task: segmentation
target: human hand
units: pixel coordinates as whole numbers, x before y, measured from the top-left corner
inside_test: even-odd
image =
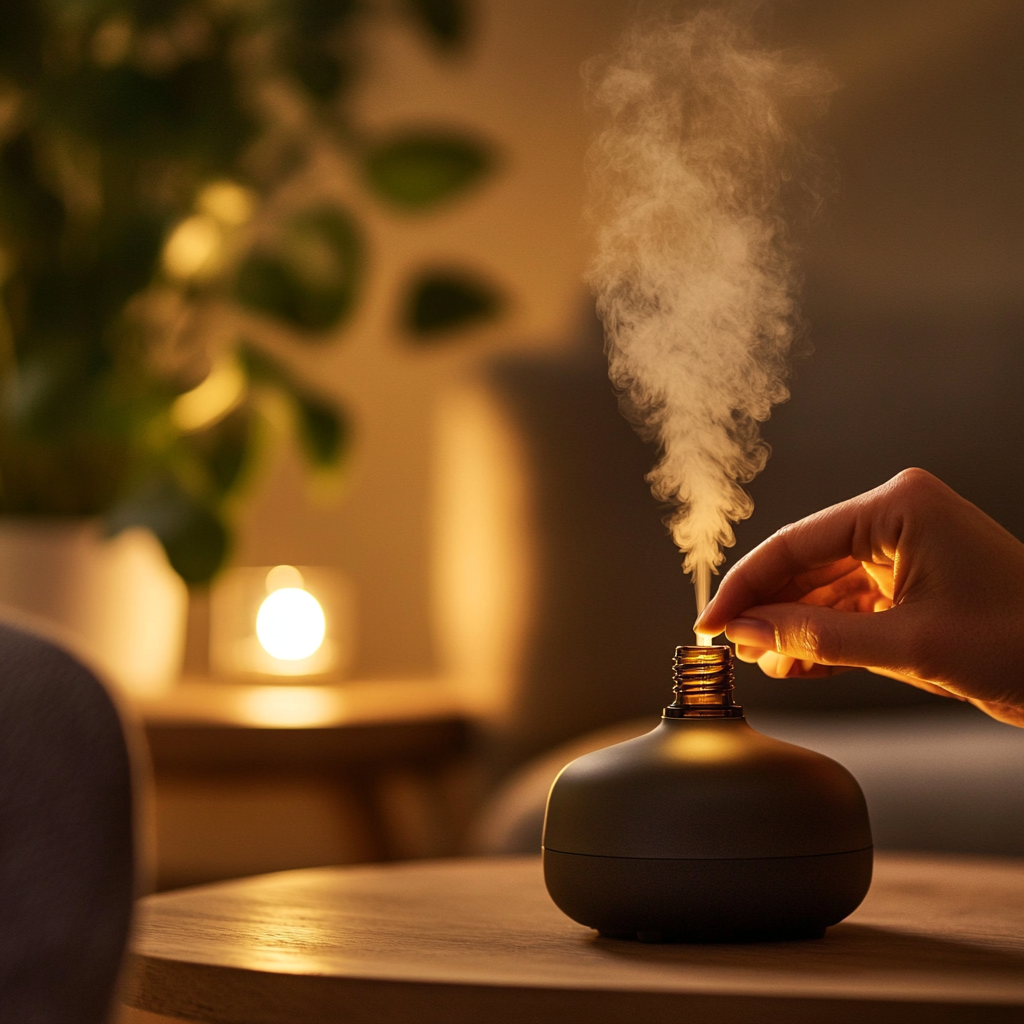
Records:
[[[716,635],[724,631],[743,661],[756,661],[769,677],[784,678],[830,675],[857,666],[935,692],[969,701],[996,719],[1024,728],[1024,545],[984,513],[925,470],[909,468],[878,488],[783,528],[735,564],[694,626],[698,633]]]

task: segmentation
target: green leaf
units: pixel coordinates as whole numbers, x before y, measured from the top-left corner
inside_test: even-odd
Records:
[[[409,288],[404,303],[404,327],[422,343],[436,340],[438,335],[464,328],[492,319],[498,315],[504,303],[500,295],[492,286],[463,271],[426,271],[413,281]]]
[[[128,159],[186,158],[204,168],[227,170],[259,128],[238,97],[238,87],[231,68],[229,50],[223,39],[214,34],[210,50],[191,59],[185,59],[162,72],[148,71],[127,62],[110,68],[98,68],[91,62],[84,62],[71,73],[53,79],[39,95],[40,112],[74,134],[97,143],[110,153]]]
[[[322,208],[295,216],[284,229],[274,252],[258,251],[249,255],[240,267],[234,293],[241,304],[284,322],[291,327],[306,332],[323,332],[341,324],[352,311],[363,275],[364,247],[354,222],[345,212],[333,208]]]
[[[361,10],[360,0],[289,0],[288,7],[295,21],[298,32],[305,38],[318,40],[345,27],[346,23]]]
[[[293,393],[292,398],[295,410],[298,437],[307,458],[313,466],[325,468],[337,465],[346,449],[349,433],[347,422],[333,406],[307,393]]]
[[[335,55],[318,46],[306,45],[295,49],[291,63],[293,73],[304,88],[314,99],[325,102],[333,98],[349,77],[349,67]]]
[[[199,505],[193,505],[187,518],[183,518],[179,527],[172,535],[160,537],[172,567],[187,584],[200,584],[209,582],[226,560],[229,539],[226,525],[212,509]]]
[[[0,6],[0,74],[15,81],[21,86],[34,85],[43,70],[42,52],[46,29],[44,9],[41,4],[15,0],[5,0]]]
[[[250,407],[243,405],[209,428],[187,436],[181,440],[182,445],[191,450],[203,465],[209,483],[218,498],[223,498],[236,486],[242,477],[252,451],[253,434]]]
[[[243,342],[239,345],[238,356],[245,371],[251,380],[255,382],[279,386],[284,382],[287,387],[291,382],[291,375],[282,364],[248,342]]]
[[[295,416],[297,435],[304,454],[312,465],[319,468],[335,466],[346,452],[350,436],[350,428],[342,412],[328,399],[315,393],[297,381],[292,373],[277,361],[250,345],[245,344],[240,347],[240,356],[247,373],[254,382],[266,384],[282,393],[292,406]]]
[[[417,25],[426,32],[438,48],[448,51],[457,50],[465,44],[468,33],[468,13],[466,4],[460,0],[405,0],[407,11]]]
[[[40,163],[35,142],[28,132],[23,131],[0,147],[0,220],[3,224],[6,244],[19,243],[27,248],[29,255],[35,257],[32,262],[50,265],[59,251],[60,238],[66,224],[66,213],[62,202],[45,181],[45,172]]]
[[[107,517],[107,528],[110,535],[132,526],[142,526],[150,528],[163,545],[171,565],[188,584],[208,583],[224,562],[228,548],[228,530],[217,511],[208,503],[194,498],[173,478],[167,474],[148,479],[133,493],[113,508]]]
[[[452,198],[476,184],[493,164],[486,147],[471,139],[452,135],[420,134],[411,133],[393,139],[371,149],[366,157],[365,172],[369,186],[380,198],[406,211],[420,211]]]
[[[346,25],[361,10],[359,0],[290,0],[286,8],[292,20],[291,32],[286,33],[282,41],[284,62],[296,79],[314,100],[327,102],[352,81],[354,71],[348,47],[344,46]]]
[[[109,364],[84,344],[75,345],[75,339],[53,341],[46,339],[21,358],[18,370],[5,378],[0,399],[5,414],[24,435],[51,438],[90,426],[97,407],[101,405]]]

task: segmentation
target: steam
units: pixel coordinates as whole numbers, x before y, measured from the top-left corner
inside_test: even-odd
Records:
[[[763,468],[770,452],[757,425],[769,417],[772,405],[788,399],[786,360],[798,325],[796,294],[799,283],[787,220],[818,205],[815,181],[819,164],[801,137],[808,115],[822,110],[833,85],[827,74],[811,62],[757,45],[748,19],[727,8],[704,10],[683,21],[662,16],[630,29],[612,56],[587,63],[584,70],[593,99],[607,122],[590,151],[591,213],[597,224],[597,252],[588,275],[605,328],[610,377],[621,393],[624,410],[643,435],[660,440],[660,460],[648,476],[654,495],[675,507],[668,524],[695,585],[699,613],[709,599],[710,577],[735,541],[733,524],[750,516],[754,504],[742,486]]]

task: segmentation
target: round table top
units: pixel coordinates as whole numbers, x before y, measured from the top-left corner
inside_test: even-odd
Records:
[[[978,1021],[1023,1020],[1024,1011],[1024,862],[983,858],[879,854],[872,891],[857,912],[817,941],[724,945],[652,945],[606,939],[566,918],[546,896],[539,858],[458,860],[290,871],[155,895],[141,901],[126,1001],[139,1009],[192,1020],[254,1024],[358,1024],[560,1022],[776,1021]]]

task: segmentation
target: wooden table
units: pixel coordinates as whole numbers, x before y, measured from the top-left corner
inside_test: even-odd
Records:
[[[156,769],[167,771],[251,771],[255,765],[271,772],[307,767],[350,765],[393,758],[415,761],[435,759],[465,746],[469,721],[456,696],[443,684],[426,681],[379,681],[338,685],[258,685],[188,680],[158,699],[138,705]]]
[[[444,775],[466,757],[472,726],[456,695],[439,681],[425,680],[353,682],[342,685],[252,685],[189,678],[161,698],[140,704],[137,708],[151,755],[158,794],[162,783],[184,779],[204,783],[235,779],[288,779],[325,781],[338,786],[348,808],[357,807],[365,859],[387,860],[411,853],[395,834],[396,824],[387,810],[387,781],[397,769],[414,775],[419,785],[438,803]],[[183,884],[178,878],[161,874],[161,887]]]
[[[874,886],[862,907],[822,940],[758,945],[650,945],[604,939],[564,917],[546,897],[538,858],[471,860],[291,871],[152,896],[142,900],[126,1002],[142,1010],[217,1024],[541,1024],[711,1024],[742,1024],[1005,1022],[1024,1021],[1024,862],[893,854],[878,856]]]

